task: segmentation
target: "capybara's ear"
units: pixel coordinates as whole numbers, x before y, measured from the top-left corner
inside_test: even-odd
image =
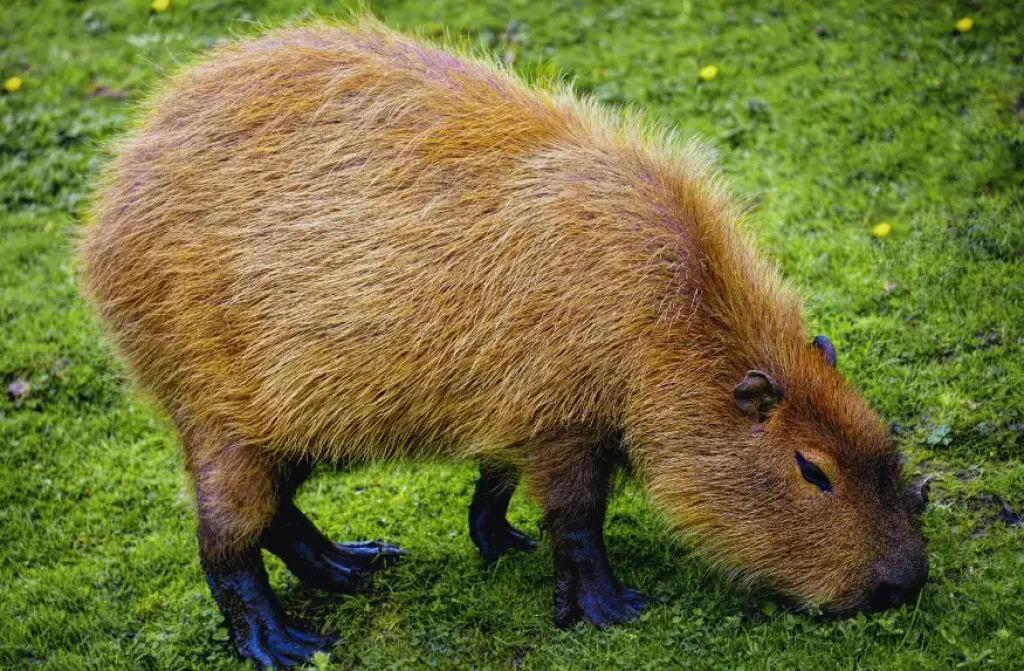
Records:
[[[834,367],[836,366],[837,358],[836,352],[834,347],[830,340],[825,335],[816,335],[811,344],[821,352],[829,366]]]
[[[931,476],[923,476],[914,481],[908,492],[912,509],[918,514],[923,513],[929,501],[930,487]]]
[[[733,391],[734,399],[737,409],[746,415],[756,410],[758,422],[764,421],[768,415],[783,399],[784,391],[774,378],[764,372],[756,370],[750,370],[742,382],[734,387]]]

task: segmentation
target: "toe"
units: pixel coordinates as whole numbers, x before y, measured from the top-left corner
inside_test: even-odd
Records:
[[[642,611],[647,606],[656,601],[655,598],[633,589],[625,588],[623,590],[623,599],[633,608],[638,611]]]
[[[486,566],[493,566],[501,556],[502,552],[500,552],[491,547],[489,543],[485,543],[478,548]]]
[[[575,594],[574,586],[570,582],[556,581],[554,598],[555,612],[555,622],[557,627],[561,629],[569,629],[580,619],[582,615],[578,606]]]
[[[609,612],[608,606],[598,595],[587,593],[581,596],[579,606],[584,618],[598,628],[603,629],[609,627],[617,621],[614,612]]]
[[[581,595],[579,606],[585,618],[597,627],[602,629],[617,624],[624,624],[636,620],[640,615],[643,609],[643,602],[636,597],[641,594],[632,590],[622,590],[621,592],[615,591],[603,592],[597,591]]]
[[[528,552],[532,552],[536,550],[537,544],[535,540],[512,526],[508,526],[506,531],[507,541],[510,546],[521,551]]]
[[[318,650],[329,651],[338,642],[338,637],[333,635],[323,635],[311,632],[308,632],[293,626],[288,626],[286,630],[289,636],[296,640],[315,646]]]
[[[277,661],[264,644],[252,644],[248,643],[244,645],[240,644],[236,646],[239,654],[242,658],[254,664],[260,669],[273,669],[277,667]]]
[[[268,638],[268,648],[274,659],[276,667],[287,668],[298,666],[308,663],[317,652],[329,653],[329,648],[323,639],[315,634],[303,632],[295,627],[288,627],[283,631],[279,632],[272,637]]]
[[[373,582],[373,572],[359,565],[348,565],[340,563],[328,558],[327,563],[335,576],[337,581],[342,589],[338,591],[350,592],[371,589]]]
[[[351,593],[369,587],[372,583],[370,571],[358,566],[351,566],[345,563],[345,557],[334,552],[317,557],[315,561],[300,567],[291,567],[294,574],[306,585],[336,593]]]
[[[378,541],[365,541],[350,543],[339,543],[335,546],[338,552],[343,558],[344,562],[368,567],[372,565],[385,567],[393,564],[406,554],[399,546]]]
[[[489,531],[476,543],[487,564],[492,564],[502,555],[513,549],[528,552],[534,552],[537,546],[534,540],[506,523]]]

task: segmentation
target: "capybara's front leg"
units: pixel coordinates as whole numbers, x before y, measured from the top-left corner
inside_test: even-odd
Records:
[[[287,619],[277,598],[271,589],[261,555],[260,538],[277,512],[281,495],[276,474],[281,469],[266,456],[242,441],[223,441],[217,432],[187,428],[182,430],[189,468],[195,480],[199,523],[198,535],[201,562],[213,596],[227,623],[232,641],[239,654],[262,668],[286,668],[307,663],[317,651],[329,651],[336,639],[301,630]]]
[[[550,532],[554,564],[555,594],[555,617],[557,626],[566,629],[580,619],[585,619],[600,628],[637,619],[651,599],[638,591],[626,588],[614,576],[607,557],[603,532],[610,475],[616,466],[614,448],[580,444],[577,448],[563,443],[546,450],[539,447],[534,467],[544,507],[545,521]],[[557,456],[547,459],[544,453]]]
[[[480,468],[480,477],[476,482],[475,492],[469,510],[469,527],[470,537],[487,563],[492,564],[503,554],[512,548],[531,553],[536,549],[536,542],[531,538],[510,525],[506,518],[509,503],[519,479],[519,473],[515,468],[498,464],[490,461],[482,461]]]

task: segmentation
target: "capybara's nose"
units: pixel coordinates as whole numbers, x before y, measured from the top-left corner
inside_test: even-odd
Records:
[[[883,582],[878,584],[872,592],[870,598],[871,610],[875,611],[884,610],[891,608],[895,608],[914,600],[920,588],[919,587],[913,588],[886,582]]]
[[[878,583],[872,591],[869,598],[871,610],[878,611],[893,608],[916,601],[928,575],[928,567],[926,562],[920,569],[913,571],[908,571],[897,579],[892,581],[884,580]]]

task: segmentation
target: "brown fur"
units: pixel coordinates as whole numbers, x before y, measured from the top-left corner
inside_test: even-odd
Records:
[[[854,608],[887,555],[921,541],[916,521],[906,514],[896,457],[875,414],[808,343],[798,300],[742,233],[740,212],[720,187],[700,149],[574,95],[568,88],[530,89],[505,69],[465,55],[454,56],[364,18],[353,25],[299,27],[228,45],[175,77],[152,101],[141,125],[124,143],[102,189],[82,246],[85,286],[138,380],[177,421],[192,477],[218,481],[219,498],[199,503],[221,532],[203,540],[213,548],[251,542],[273,514],[277,465],[302,454],[330,461],[435,457],[500,460],[524,469],[535,496],[549,500],[548,473],[571,467],[576,454],[606,440],[617,441],[674,528],[696,536],[715,560],[804,601]],[[733,404],[732,389],[750,368],[767,371],[785,388],[785,399],[758,433]],[[836,487],[828,497],[803,480],[792,456],[796,449],[821,466]]]

